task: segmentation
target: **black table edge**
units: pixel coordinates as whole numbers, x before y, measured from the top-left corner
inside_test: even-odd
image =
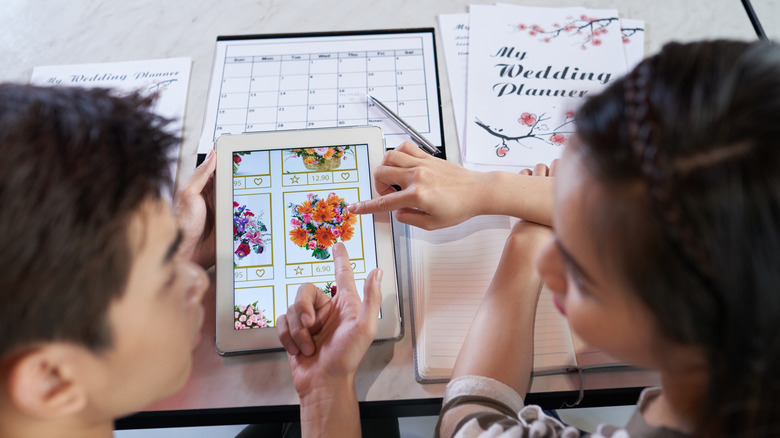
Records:
[[[190,427],[245,424],[259,424],[293,422],[299,422],[299,405],[277,405],[269,406],[201,409],[140,412],[117,420],[114,425],[116,430],[181,427]],[[441,408],[442,398],[429,398],[391,401],[372,401],[359,403],[361,418],[374,418],[432,416],[437,416]],[[583,399],[576,408],[630,405],[636,404],[643,387],[631,387],[614,389],[586,390]],[[568,404],[574,404],[579,397],[579,391],[562,391],[531,394],[526,399],[527,404],[536,404],[545,409],[566,409]]]

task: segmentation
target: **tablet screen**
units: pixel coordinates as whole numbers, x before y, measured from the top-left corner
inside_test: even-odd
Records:
[[[273,327],[278,316],[284,314],[293,303],[299,286],[304,283],[312,283],[329,296],[339,293],[335,283],[332,247],[337,242],[344,242],[355,276],[358,293],[362,295],[363,285],[369,272],[377,267],[377,258],[374,219],[371,215],[355,215],[346,211],[346,205],[371,198],[371,184],[369,172],[368,146],[363,143],[309,148],[291,148],[233,152],[233,262],[234,308],[233,329],[238,330]]]

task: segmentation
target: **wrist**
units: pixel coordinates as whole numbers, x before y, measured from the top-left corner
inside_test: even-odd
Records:
[[[482,215],[497,215],[504,214],[504,206],[501,205],[501,199],[498,192],[512,188],[504,187],[505,182],[502,177],[503,172],[497,171],[484,172],[476,171],[471,171],[473,176],[470,186],[478,191],[472,196],[476,203],[474,207],[475,216]]]
[[[310,390],[300,395],[301,421],[303,436],[360,436],[359,408],[354,383],[354,376],[347,379],[340,379],[321,384],[312,385]]]
[[[343,395],[345,393],[354,392],[355,386],[355,375],[351,373],[347,375],[336,377],[330,377],[315,380],[309,383],[308,388],[302,388],[298,390],[299,397],[302,405],[305,403],[316,403],[321,400],[331,398],[333,394]]]

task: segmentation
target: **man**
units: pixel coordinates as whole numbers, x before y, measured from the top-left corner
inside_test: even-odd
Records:
[[[118,99],[105,89],[45,88],[0,83],[0,299],[0,436],[111,436],[114,418],[126,415],[176,392],[185,383],[191,368],[191,356],[203,318],[201,299],[209,281],[202,267],[190,260],[213,263],[213,235],[204,232],[207,208],[202,193],[209,193],[215,160],[211,155],[196,171],[191,182],[176,196],[176,210],[184,220],[177,221],[161,193],[169,184],[169,150],[179,139],[165,131],[166,121],[150,111],[151,98],[133,95]]]

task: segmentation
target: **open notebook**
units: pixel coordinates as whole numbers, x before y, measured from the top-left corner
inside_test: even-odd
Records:
[[[509,235],[514,219],[504,216],[479,216],[454,227],[433,231],[428,231],[408,226],[412,293],[413,332],[415,347],[416,380],[423,383],[445,382],[450,378],[453,367],[470,325],[497,267],[505,241]],[[539,301],[534,334],[534,375],[563,373],[598,367],[625,366],[603,352],[589,347],[570,331],[567,320],[555,309],[550,291],[543,287]]]

